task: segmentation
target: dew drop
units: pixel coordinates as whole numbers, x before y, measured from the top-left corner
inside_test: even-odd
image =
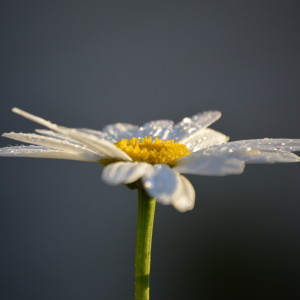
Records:
[[[185,118],[182,120],[183,124],[190,124],[191,123],[191,119],[189,118]]]
[[[145,188],[149,188],[148,189],[152,188],[152,183],[149,181],[148,181],[144,182],[144,184]]]

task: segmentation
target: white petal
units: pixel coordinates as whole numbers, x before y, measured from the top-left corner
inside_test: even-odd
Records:
[[[300,151],[300,139],[272,139],[264,138],[266,139],[249,140],[245,140],[233,142],[230,143],[230,146],[238,147],[240,148],[251,147],[252,149],[272,151],[282,151],[293,152]]]
[[[35,129],[35,133],[36,131],[37,133],[58,139],[62,140],[66,140],[70,143],[76,145],[84,146],[83,144],[69,137],[67,137],[64,135],[51,130],[41,129]]]
[[[288,152],[293,152],[300,151],[300,139],[269,139],[265,139],[247,140],[243,140],[231,142],[221,146],[218,145],[210,147],[211,148],[201,150],[199,153],[202,151],[205,153],[211,153],[221,155],[233,153],[237,153],[254,150],[266,151],[281,152],[279,151]]]
[[[178,195],[175,196],[173,200],[173,205],[177,210],[181,212],[185,212],[193,209],[194,208],[195,200],[195,191],[192,185],[188,179],[183,176],[179,175],[178,175],[180,179],[181,182],[180,187],[181,185]]]
[[[148,137],[156,137],[162,139],[168,139],[173,127],[173,121],[167,120],[155,120],[157,121],[152,121],[144,124],[143,126],[139,128],[138,136],[139,138]]]
[[[73,153],[82,153],[91,154],[99,159],[103,158],[95,153],[95,152],[83,146],[74,144],[69,142],[65,140],[34,134],[20,133],[16,133],[12,132],[10,133],[4,133],[2,136],[12,139],[31,144],[48,147],[51,148]]]
[[[101,139],[107,140],[113,142],[115,142],[107,133],[97,130],[85,128],[75,128],[78,130],[82,132],[94,135],[98,138]]]
[[[104,140],[98,138],[94,135],[82,132],[76,129],[65,129],[64,132],[67,136],[69,136],[87,146],[92,149],[97,153],[102,154],[107,157],[110,158],[114,158],[127,161],[132,161],[132,159],[123,151],[117,147],[112,143],[108,141]]]
[[[175,125],[170,135],[172,139],[173,139],[177,142],[183,143],[187,143],[193,136],[194,135],[196,135],[198,131],[207,127],[217,120],[221,117],[221,113],[217,111],[208,111],[206,112],[200,113],[190,118],[185,118],[179,123]]]
[[[191,138],[186,140],[185,143],[184,143],[191,152],[195,152],[200,150],[201,149],[210,147],[214,145],[218,145],[226,143],[229,139],[229,137],[219,132],[212,129],[203,129],[198,132]]]
[[[42,118],[29,113],[18,108],[13,108],[12,110],[13,112],[22,116],[25,118],[30,120],[34,122],[42,125],[50,129],[55,131],[60,132],[60,127],[61,129],[64,128]]]
[[[103,132],[108,135],[111,141],[116,142],[121,140],[122,139],[131,139],[132,137],[136,137],[139,127],[135,125],[124,123],[118,123],[114,124],[108,125],[103,128]]]
[[[143,183],[145,188],[149,195],[157,199],[157,201],[163,204],[171,204],[175,195],[177,194],[180,188],[180,182],[178,174],[172,171],[170,167],[166,165],[154,165],[152,169],[147,172],[142,178]]]
[[[43,158],[64,159],[71,160],[75,160],[89,162],[98,162],[98,156],[94,156],[86,154],[81,154],[69,153],[64,151],[51,149],[49,148],[38,146],[18,146],[16,147],[10,147],[0,148],[0,157],[22,157]]]
[[[282,163],[299,162],[300,160],[299,156],[293,153],[288,152],[276,151],[268,151],[250,150],[252,151],[242,152],[241,153],[234,155],[247,163]]]
[[[116,162],[118,163],[113,163],[106,166],[103,171],[102,175],[102,179],[107,183],[112,185],[125,184],[133,183],[139,179],[151,169],[152,169],[152,166],[146,163],[140,162]]]
[[[52,130],[53,130],[82,143],[90,148],[100,155],[104,155],[108,157],[131,161],[132,159],[124,152],[118,148],[110,142],[101,139],[94,135],[86,133],[76,129],[71,129],[54,124],[39,117],[33,115],[17,108],[13,108],[13,112],[14,112],[24,117],[47,127]]]
[[[281,151],[293,152],[300,151],[300,139],[275,139],[266,138],[262,139],[244,140],[243,140],[231,142],[227,144],[229,148],[236,149],[248,149],[250,148],[254,150]]]
[[[180,164],[190,162],[201,161],[209,159],[210,157],[229,158],[235,158],[248,163],[259,163],[292,162],[298,162],[300,158],[296,155],[285,150],[289,149],[291,151],[298,151],[300,144],[300,140],[276,139],[262,139],[258,140],[247,140],[232,142],[226,144],[213,146],[208,148],[202,149],[190,155],[178,160],[177,163]]]
[[[179,162],[181,163],[172,169],[180,173],[200,175],[221,176],[226,175],[241,174],[244,170],[245,165],[244,162],[238,159],[229,157],[225,157],[211,156],[212,157],[207,157],[194,161],[192,160]]]

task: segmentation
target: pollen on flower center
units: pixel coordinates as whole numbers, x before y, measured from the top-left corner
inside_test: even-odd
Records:
[[[182,157],[190,154],[190,152],[185,145],[178,143],[174,142],[174,140],[164,140],[157,138],[147,137],[141,138],[137,138],[133,137],[132,139],[123,139],[114,144],[125,152],[135,161],[146,162],[150,164],[163,164],[174,165],[176,160]]]

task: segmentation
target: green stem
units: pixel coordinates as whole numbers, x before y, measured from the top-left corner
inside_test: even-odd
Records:
[[[136,247],[135,270],[135,300],[149,300],[149,288],[150,270],[151,250],[152,238],[153,226],[155,210],[156,201],[154,198],[150,198],[142,188],[138,188],[138,217],[137,224]]]

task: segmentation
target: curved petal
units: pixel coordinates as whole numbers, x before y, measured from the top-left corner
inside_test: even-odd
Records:
[[[130,157],[123,151],[117,147],[112,143],[106,140],[100,139],[98,138],[94,135],[82,132],[76,129],[66,129],[62,131],[68,136],[69,136],[85,145],[92,149],[96,152],[100,154],[102,154],[106,157],[110,158],[114,158],[126,161],[132,161],[131,157]]]
[[[282,151],[293,152],[300,151],[300,139],[277,139],[265,138],[263,139],[258,139],[246,140],[234,141],[226,144],[226,148],[221,148],[221,151],[225,152],[230,150],[231,152],[237,150],[241,151],[242,150],[247,150],[247,151],[251,150],[274,151]]]
[[[142,179],[144,186],[149,195],[157,199],[157,201],[163,204],[171,204],[175,196],[178,192],[180,187],[180,181],[178,175],[167,165],[154,165],[152,169],[143,176]]]
[[[162,139],[168,139],[173,127],[173,121],[167,120],[158,120],[150,122],[144,124],[143,126],[139,128],[138,136],[139,138],[148,137],[156,137]]]
[[[299,156],[295,154],[290,152],[274,151],[268,151],[250,150],[252,151],[243,152],[236,155],[236,157],[237,157],[247,163],[284,163],[299,162],[300,160]]]
[[[87,146],[99,154],[111,158],[115,158],[128,161],[132,160],[127,154],[118,148],[112,143],[108,141],[101,139],[94,135],[89,133],[86,133],[76,129],[72,129],[54,124],[49,121],[26,112],[22,110],[14,107],[12,111],[32,121],[42,125],[54,131],[58,132],[79,142]]]
[[[0,148],[0,157],[21,157],[42,158],[61,159],[74,160],[88,162],[97,162],[99,159],[98,155],[80,154],[71,153],[59,150],[38,146],[18,146],[14,147],[8,147]]]
[[[188,143],[188,141],[202,129],[206,128],[221,117],[221,113],[218,111],[208,111],[201,113],[197,114],[190,118],[184,118],[182,121],[175,125],[169,137],[173,139],[177,142],[182,143]]]
[[[219,132],[212,129],[207,128],[201,130],[190,139],[187,139],[184,143],[191,152],[196,152],[200,150],[201,149],[210,147],[216,145],[224,144],[224,143],[228,142],[229,138],[229,137]]]
[[[114,124],[108,125],[103,128],[103,132],[107,135],[112,142],[116,142],[121,140],[122,139],[130,139],[135,136],[136,136],[139,128],[138,126],[126,123],[118,123]]]
[[[245,140],[232,142],[221,145],[217,145],[203,149],[182,158],[177,161],[178,164],[207,160],[211,157],[226,158],[235,158],[243,161],[247,163],[266,163],[297,162],[300,160],[298,156],[289,151],[300,151],[300,139],[259,139],[257,140]]]
[[[72,144],[77,145],[85,146],[83,144],[69,137],[67,137],[64,135],[54,131],[45,129],[35,129],[35,132],[39,133],[39,134],[51,137],[62,140],[65,140]]]
[[[180,187],[181,185],[178,195],[175,196],[173,200],[173,205],[177,210],[181,212],[185,212],[193,209],[194,208],[195,200],[195,191],[192,185],[189,180],[185,177],[181,175],[178,175],[180,179],[181,182]]]
[[[114,142],[112,138],[106,133],[99,130],[90,129],[86,128],[75,128],[78,130],[85,133],[91,134],[97,137],[98,138],[106,140],[113,142]]]
[[[13,112],[21,116],[34,122],[44,126],[50,129],[55,131],[60,132],[60,128],[64,128],[61,126],[59,126],[53,123],[42,118],[29,113],[18,108],[14,107],[13,109],[12,107],[12,112]]]
[[[187,174],[204,175],[217,176],[230,175],[241,174],[244,170],[245,164],[242,160],[234,158],[228,157],[222,157],[212,156],[210,157],[204,158],[197,160],[184,161],[180,162],[181,163],[172,169],[178,172]]]
[[[88,148],[81,145],[70,143],[69,141],[55,138],[53,137],[49,137],[35,134],[21,133],[16,133],[12,132],[10,133],[6,133],[2,134],[2,136],[19,141],[31,144],[33,144],[46,147],[73,153],[84,153],[88,154],[97,155],[95,152]],[[99,159],[102,157],[98,155]]]
[[[145,174],[152,168],[152,166],[146,163],[140,162],[118,162],[107,165],[102,172],[102,179],[107,183],[112,185],[125,184],[133,183],[139,179]]]

